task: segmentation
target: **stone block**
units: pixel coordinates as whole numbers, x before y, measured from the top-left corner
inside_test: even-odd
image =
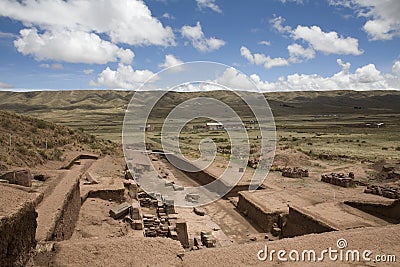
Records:
[[[111,209],[110,208],[109,214],[112,218],[117,219],[121,218],[128,214],[131,208],[131,206],[129,203],[125,202],[118,206]]]
[[[30,187],[32,186],[31,179],[32,181],[32,176],[30,170],[26,169],[27,170],[20,170],[10,171],[6,172],[1,175],[0,174],[0,179],[8,180],[10,184],[15,184],[23,186]]]

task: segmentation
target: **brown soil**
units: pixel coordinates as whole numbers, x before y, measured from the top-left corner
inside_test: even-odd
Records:
[[[355,229],[344,231],[338,231],[321,234],[315,234],[269,242],[257,242],[249,244],[237,245],[226,248],[206,249],[185,254],[184,259],[183,266],[251,266],[255,265],[260,266],[359,266],[397,266],[399,262],[390,264],[391,263],[357,262],[351,262],[329,261],[327,256],[323,262],[315,262],[313,263],[301,261],[297,262],[279,262],[275,253],[273,262],[265,261],[259,261],[256,254],[267,245],[270,252],[273,250],[277,251],[284,249],[288,252],[293,249],[300,251],[313,249],[318,253],[330,247],[337,249],[336,241],[341,238],[345,238],[349,246],[345,249],[357,249],[361,252],[367,249],[372,251],[372,255],[383,254],[389,254],[400,255],[400,247],[398,242],[400,239],[400,227],[397,225],[387,227]]]
[[[70,240],[76,240],[84,238],[89,238],[93,237],[100,238],[108,238],[125,236],[128,232],[128,228],[126,223],[121,220],[114,220],[109,216],[108,211],[113,207],[119,204],[111,201],[94,198],[88,198],[82,206],[79,215],[79,219],[76,225],[75,231]]]
[[[47,258],[45,263],[51,266],[142,266],[180,266],[181,260],[177,255],[183,251],[178,241],[174,241],[166,238],[152,238],[114,237],[116,238],[96,239],[98,238],[83,239],[75,241],[65,241],[56,244],[54,254]]]
[[[108,214],[109,209],[119,203],[108,199],[88,198],[81,207],[78,221],[71,239],[55,243],[55,251],[38,255],[32,264],[36,265],[75,266],[84,264],[88,266],[106,266],[110,265],[127,266],[135,265],[162,266],[205,266],[214,265],[221,266],[265,264],[257,261],[257,252],[266,244],[273,249],[322,249],[328,246],[335,247],[337,238],[342,237],[347,239],[352,248],[361,248],[383,253],[399,253],[400,249],[398,245],[398,228],[378,218],[342,204],[343,201],[374,201],[380,203],[389,203],[393,201],[379,196],[363,193],[364,187],[344,188],[321,182],[320,177],[321,173],[340,172],[353,172],[358,179],[369,179],[368,172],[373,171],[369,163],[313,160],[298,152],[284,150],[276,161],[289,165],[309,168],[310,178],[283,178],[280,172],[271,172],[264,183],[266,189],[252,193],[244,192],[247,197],[270,211],[287,209],[289,204],[306,208],[317,217],[332,219],[330,223],[341,231],[266,242],[264,238],[265,234],[237,211],[233,203],[225,198],[203,207],[206,212],[205,216],[196,215],[192,209],[176,208],[178,217],[187,221],[190,241],[202,231],[212,231],[217,240],[217,248],[186,252],[182,257],[182,247],[174,240],[162,238],[144,238],[142,231],[131,230],[124,221],[111,219]],[[65,197],[65,188],[78,177],[82,177],[80,184],[82,189],[81,195],[92,190],[103,190],[120,187],[123,180],[124,161],[120,158],[104,157],[94,161],[81,159],[81,165],[62,171],[47,170],[51,178],[44,183],[35,185],[37,190],[44,192],[45,198],[38,208],[39,216],[38,221],[39,225],[48,225],[58,205]],[[164,171],[169,172],[176,182],[185,186],[193,186],[197,184],[181,172],[160,161],[155,164],[161,164]],[[85,172],[89,172],[100,183],[91,185],[84,184]],[[46,232],[39,226],[37,238],[41,236],[40,232]],[[153,212],[144,209],[145,214]],[[378,235],[381,241],[375,240]],[[329,266],[330,262],[322,263]]]

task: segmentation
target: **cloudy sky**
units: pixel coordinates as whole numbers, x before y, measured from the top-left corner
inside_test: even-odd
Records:
[[[349,89],[356,90],[374,90],[400,89],[400,0],[251,0],[247,1],[213,0],[25,0],[16,1],[0,0],[0,90],[95,89],[135,89],[155,73],[166,67],[189,61],[216,61],[234,67],[245,74],[263,91],[323,90]],[[223,77],[232,81],[240,80],[239,74],[228,71],[231,76]]]

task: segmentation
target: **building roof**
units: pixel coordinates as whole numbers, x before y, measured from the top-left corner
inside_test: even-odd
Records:
[[[221,123],[209,122],[205,124],[208,126],[223,126],[223,124]]]

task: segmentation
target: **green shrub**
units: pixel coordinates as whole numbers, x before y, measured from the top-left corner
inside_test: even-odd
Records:
[[[42,120],[37,120],[36,123],[36,127],[40,129],[44,129],[47,128],[48,125],[46,124],[48,123]]]

